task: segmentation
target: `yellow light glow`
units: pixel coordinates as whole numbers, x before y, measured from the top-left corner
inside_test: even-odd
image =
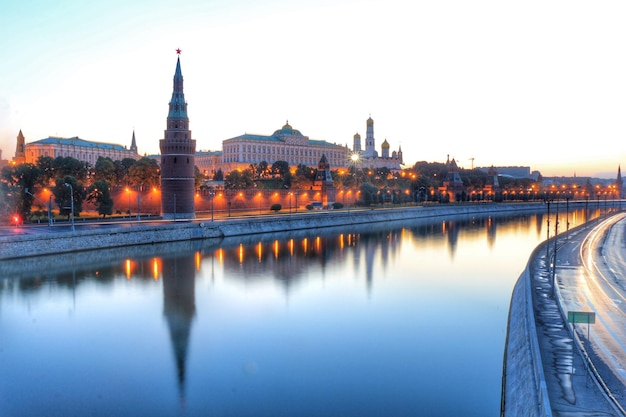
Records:
[[[130,280],[132,275],[132,264],[130,259],[127,259],[125,262],[125,271],[127,279]]]
[[[159,261],[159,259],[158,258],[154,258],[152,264],[153,279],[157,282],[160,274]]]
[[[196,271],[200,271],[201,267],[201,263],[202,259],[201,253],[198,251],[196,251],[195,254],[195,261]]]

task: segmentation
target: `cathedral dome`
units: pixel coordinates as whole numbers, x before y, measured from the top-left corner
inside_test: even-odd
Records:
[[[389,149],[390,147],[390,146],[386,139],[385,139],[381,146],[384,149]]]
[[[354,139],[360,139],[361,137],[359,133],[357,133],[354,135]]]
[[[272,136],[303,136],[299,130],[293,129],[291,125],[289,125],[288,120],[285,125],[280,129],[275,131]]]

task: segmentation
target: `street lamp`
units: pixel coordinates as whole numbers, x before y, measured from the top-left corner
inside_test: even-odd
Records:
[[[130,190],[127,186],[125,190],[126,191],[128,198],[128,213],[129,219],[130,221],[131,211],[131,205]]]
[[[52,207],[52,195],[50,195],[49,200],[48,204],[47,202],[48,212],[48,226],[51,227],[52,225],[52,213],[51,215]],[[24,191],[27,195],[28,194],[43,204],[47,204],[46,203],[44,202],[33,194],[28,191],[28,188],[25,188]]]
[[[214,201],[215,193],[212,189],[209,193],[209,194],[211,198],[211,220],[213,223],[214,219]]]
[[[74,218],[74,206],[73,189],[72,185],[68,183],[64,183],[65,186],[70,188],[71,198],[71,227],[73,232],[75,231]]]

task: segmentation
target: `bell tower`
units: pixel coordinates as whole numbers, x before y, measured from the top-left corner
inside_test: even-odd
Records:
[[[176,68],[173,80],[173,90],[172,97],[169,103],[169,111],[167,119],[167,127],[164,133],[164,139],[160,139],[161,161],[161,211],[163,219],[188,219],[195,218],[194,194],[195,183],[194,174],[196,141],[192,139],[187,112],[187,104],[184,99],[183,84],[183,79],[180,62],[180,48],[176,51],[178,55]]]

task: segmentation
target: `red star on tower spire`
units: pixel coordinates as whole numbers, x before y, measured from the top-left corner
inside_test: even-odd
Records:
[[[179,47],[177,50],[176,48],[176,52],[179,56],[180,55],[182,51]]]

